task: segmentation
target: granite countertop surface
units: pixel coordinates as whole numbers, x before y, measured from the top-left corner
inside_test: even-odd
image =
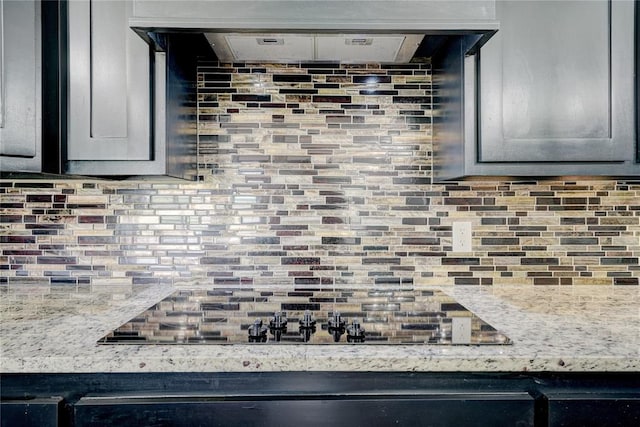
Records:
[[[320,371],[525,372],[560,372],[581,371],[640,372],[640,288],[636,286],[600,287],[444,286],[427,289],[440,289],[512,339],[513,345],[474,346],[470,345],[276,345],[237,344],[229,345],[146,345],[142,344],[98,345],[97,340],[177,289],[193,289],[186,285],[162,285],[136,286],[108,283],[75,287],[42,285],[0,286],[0,373],[156,372],[246,372],[269,371]]]

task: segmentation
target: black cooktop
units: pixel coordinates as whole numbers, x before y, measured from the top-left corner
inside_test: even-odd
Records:
[[[512,344],[511,340],[440,290],[392,289],[328,289],[258,290],[250,288],[217,288],[205,290],[178,290],[99,340],[99,344],[345,344],[460,344],[483,345]]]

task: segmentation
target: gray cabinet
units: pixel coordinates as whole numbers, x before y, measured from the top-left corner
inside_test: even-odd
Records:
[[[636,149],[637,139],[636,128],[637,108],[634,54],[637,37],[635,25],[637,2],[632,0],[552,1],[531,1],[496,1],[496,15],[500,22],[500,30],[474,55],[469,55],[463,64],[464,86],[464,133],[463,154],[454,163],[436,171],[436,178],[445,179],[468,175],[503,175],[524,176],[567,175],[640,175]]]
[[[88,0],[68,2],[68,131],[66,149],[66,169],[67,173],[100,175],[127,174],[164,174],[166,166],[166,160],[164,136],[164,82],[165,64],[164,53],[154,52],[146,42],[129,28],[129,19],[132,14],[132,1],[104,1]]]
[[[40,141],[41,109],[40,10],[40,1],[31,1],[0,0],[0,171],[40,171],[42,162]]]

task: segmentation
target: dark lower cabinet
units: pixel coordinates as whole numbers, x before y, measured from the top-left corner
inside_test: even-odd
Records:
[[[421,373],[399,372],[266,372],[261,373],[141,373],[45,374],[0,374],[1,389],[0,427],[27,426],[68,426],[72,427],[107,426],[127,427],[186,426],[332,426],[442,426],[577,427],[640,426],[640,373]]]
[[[451,393],[408,396],[338,396],[290,398],[264,397],[260,400],[243,399],[239,398],[227,400],[216,397],[185,397],[152,398],[148,397],[132,398],[105,397],[81,399],[74,407],[75,427],[97,427],[107,425],[130,426],[148,425],[169,426],[227,426],[231,425],[295,427],[302,426],[324,426],[341,427],[393,425],[420,426],[534,426],[534,399],[527,393]]]
[[[640,393],[609,393],[597,392],[583,393],[547,392],[544,396],[548,410],[547,422],[549,427],[617,427],[640,426]]]
[[[60,425],[64,425],[61,416],[61,408],[63,400],[61,397],[52,397],[48,398],[42,398],[7,400],[2,400],[0,404],[0,426],[5,427],[56,427]]]

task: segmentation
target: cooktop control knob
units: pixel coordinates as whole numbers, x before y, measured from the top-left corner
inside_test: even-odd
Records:
[[[315,328],[316,322],[311,313],[309,310],[305,310],[303,317],[299,320],[299,324],[301,328],[309,328],[307,329]]]
[[[299,321],[299,332],[303,342],[308,342],[311,338],[311,337],[316,331],[316,321],[309,310],[305,310],[305,311],[302,317]]]
[[[332,329],[328,331],[332,336],[333,337],[333,341],[337,343],[340,342],[342,335],[344,335],[345,331],[345,328],[341,328],[343,329]]]
[[[270,328],[270,332],[273,336],[273,340],[276,342],[280,342],[282,340],[282,336],[283,332],[286,332],[286,328],[282,329],[274,329]]]
[[[304,328],[301,326],[299,330],[300,336],[303,342],[309,342],[311,339],[315,331],[315,328]]]
[[[287,320],[286,313],[284,312],[275,312],[272,319],[270,320],[269,327],[271,329],[286,329],[287,324]]]
[[[267,336],[267,327],[263,325],[262,319],[256,319],[252,325],[248,327],[248,332],[249,342],[266,342]]]
[[[282,312],[275,312],[272,318],[269,323],[269,332],[273,335],[273,339],[277,342],[281,341],[283,333],[287,333],[287,320],[286,313]]]
[[[334,312],[332,316],[328,320],[328,325],[327,330],[333,337],[334,342],[340,342],[341,336],[345,333],[345,329],[346,321],[342,317],[339,312]]]
[[[365,342],[365,330],[360,324],[359,319],[353,319],[352,323],[346,327],[347,335],[347,342]]]
[[[344,320],[339,312],[335,312],[332,317],[328,319],[328,330],[331,332],[335,330],[342,330],[344,331],[346,323],[346,321]]]

